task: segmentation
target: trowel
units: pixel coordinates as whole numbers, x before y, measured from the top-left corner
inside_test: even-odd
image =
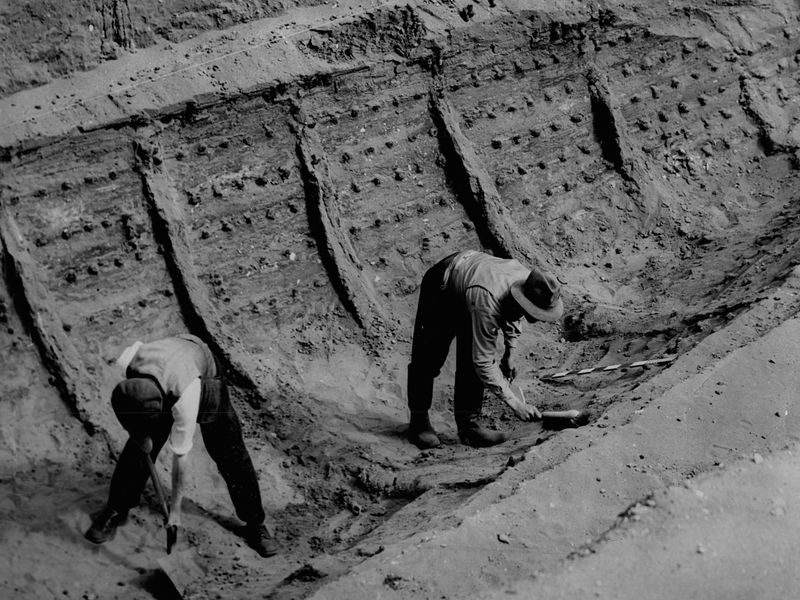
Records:
[[[165,492],[150,455],[145,453],[146,459],[151,476],[165,520],[167,539],[166,547],[167,555],[156,560],[160,568],[167,577],[179,596],[182,598],[188,586],[201,580],[205,575],[204,570],[196,563],[194,551],[189,549],[172,554],[172,551],[177,541],[177,525],[167,525],[169,518],[169,511]]]

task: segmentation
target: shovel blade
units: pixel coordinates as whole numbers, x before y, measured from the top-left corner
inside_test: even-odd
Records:
[[[160,568],[168,578],[180,597],[183,597],[188,587],[203,580],[205,573],[204,569],[197,564],[194,551],[190,550],[184,550],[167,555],[158,559],[157,562]]]
[[[171,554],[172,550],[175,545],[177,541],[177,526],[173,525],[167,527],[167,554]]]

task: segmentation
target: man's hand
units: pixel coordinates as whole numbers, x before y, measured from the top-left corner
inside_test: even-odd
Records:
[[[514,397],[515,402],[510,406],[518,418],[523,421],[533,421],[541,418],[541,413],[535,406],[529,405],[524,401]]]
[[[169,515],[167,522],[167,527],[173,527],[171,526],[179,527],[182,525],[181,518],[181,510],[173,508]]]
[[[515,378],[517,374],[517,370],[512,364],[510,352],[507,348],[500,362],[499,368],[503,376],[511,383],[512,383]]]
[[[173,465],[173,486],[169,512],[166,525],[167,537],[167,554],[171,552],[177,541],[177,532],[182,523],[181,519],[182,513],[182,492],[185,479],[184,465],[180,459],[186,457],[179,457],[175,454],[175,459]]]

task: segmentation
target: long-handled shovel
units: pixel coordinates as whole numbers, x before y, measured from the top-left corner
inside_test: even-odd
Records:
[[[169,511],[166,499],[166,495],[157,473],[153,462],[149,454],[145,453],[147,463],[154,486],[156,490],[159,502],[164,515],[167,534],[167,553],[170,554],[177,540],[177,525],[168,525],[169,515]]]
[[[181,598],[189,585],[201,581],[205,574],[204,570],[195,562],[193,551],[188,550],[171,554],[172,550],[177,540],[177,526],[167,525],[167,556],[157,559],[158,564]],[[145,453],[146,459],[151,476],[165,519],[166,524],[169,519],[169,511],[164,490],[149,454]]]

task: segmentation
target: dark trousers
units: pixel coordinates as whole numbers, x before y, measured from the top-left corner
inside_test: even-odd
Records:
[[[442,289],[443,278],[446,270],[457,254],[453,254],[442,260],[428,270],[422,280],[413,336],[411,361],[408,367],[408,401],[412,422],[429,411],[432,403],[433,384],[446,360],[452,340],[456,337],[456,369],[454,399],[455,420],[459,429],[465,428],[480,415],[483,402],[484,386],[475,371],[472,359],[472,328],[464,297],[460,298],[447,289]]]
[[[204,443],[226,484],[238,518],[249,524],[261,524],[265,518],[257,476],[242,436],[241,424],[228,396],[227,389],[223,384],[221,388],[219,409],[215,418],[199,424]],[[111,482],[108,506],[120,512],[125,512],[139,504],[141,494],[147,484],[150,474],[144,454],[135,442],[129,438],[118,460]],[[171,413],[165,413],[158,419],[151,432],[153,447],[151,457],[154,463],[169,435],[173,421]]]

